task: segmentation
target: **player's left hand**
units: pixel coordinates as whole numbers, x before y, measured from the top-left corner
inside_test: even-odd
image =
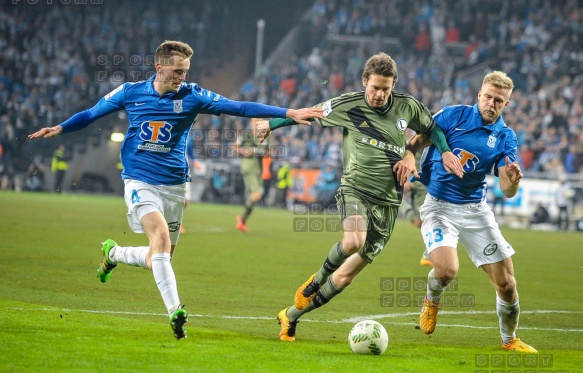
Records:
[[[271,132],[270,128],[269,127],[269,121],[265,120],[259,120],[255,129],[255,135],[260,145],[261,144],[262,144],[264,140],[268,138],[270,136]]]
[[[404,156],[402,160],[396,163],[393,168],[393,172],[396,174],[398,182],[402,185],[406,183],[410,175],[412,174],[416,177],[419,177],[416,167],[415,162],[415,156],[410,151],[406,151]]]
[[[511,163],[509,158],[507,155],[505,158],[505,165],[506,173],[510,182],[513,184],[518,184],[520,181],[524,176],[517,162],[513,162]]]

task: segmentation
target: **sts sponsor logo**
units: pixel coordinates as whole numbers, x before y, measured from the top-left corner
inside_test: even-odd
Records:
[[[139,136],[142,140],[147,141],[154,143],[167,143],[171,137],[171,133],[172,125],[166,122],[151,121],[147,121],[140,124],[141,131]]]
[[[152,121],[145,121],[140,126],[141,130],[139,136],[145,143],[138,145],[138,149],[159,152],[169,152],[172,148],[164,145],[171,139],[171,131],[173,127],[172,125],[166,122]]]
[[[479,158],[472,153],[460,148],[455,148],[452,152],[459,158],[464,172],[468,173],[469,172],[473,172],[476,170],[479,163]]]

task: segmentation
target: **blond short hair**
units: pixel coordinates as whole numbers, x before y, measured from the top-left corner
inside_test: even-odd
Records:
[[[501,89],[505,89],[509,91],[508,94],[511,94],[514,87],[514,84],[512,80],[506,73],[499,71],[493,71],[485,76],[482,85],[489,84],[493,85],[493,86]]]
[[[178,56],[184,59],[190,59],[193,54],[193,49],[186,43],[178,41],[170,41],[166,40],[156,49],[155,56],[155,63],[168,63],[168,62],[172,56]]]

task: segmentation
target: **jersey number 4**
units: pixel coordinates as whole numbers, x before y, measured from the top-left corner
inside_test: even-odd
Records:
[[[132,204],[135,204],[140,202],[140,198],[136,190],[134,189],[132,192],[131,196],[131,200]]]

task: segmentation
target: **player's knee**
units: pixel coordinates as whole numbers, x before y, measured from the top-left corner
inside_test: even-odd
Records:
[[[167,232],[159,232],[159,234],[152,235],[150,238],[150,253],[171,253],[172,249],[169,233]]]
[[[342,248],[344,252],[350,255],[355,253],[357,252],[364,246],[365,242],[365,238],[361,238],[360,236],[355,234],[356,235],[351,235],[347,237],[347,234],[343,239],[342,244]]]
[[[250,197],[251,197],[251,200],[256,203],[260,200],[263,194],[263,192],[261,191],[255,191],[257,192],[253,192]]]
[[[438,282],[439,282],[441,286],[445,287],[446,286],[454,280],[457,275],[457,269],[453,267],[447,267],[445,268],[441,268],[438,270],[436,269],[435,273],[435,277]]]
[[[516,282],[514,277],[509,277],[496,284],[497,291],[501,295],[503,299],[511,299],[515,298],[516,288]]]

